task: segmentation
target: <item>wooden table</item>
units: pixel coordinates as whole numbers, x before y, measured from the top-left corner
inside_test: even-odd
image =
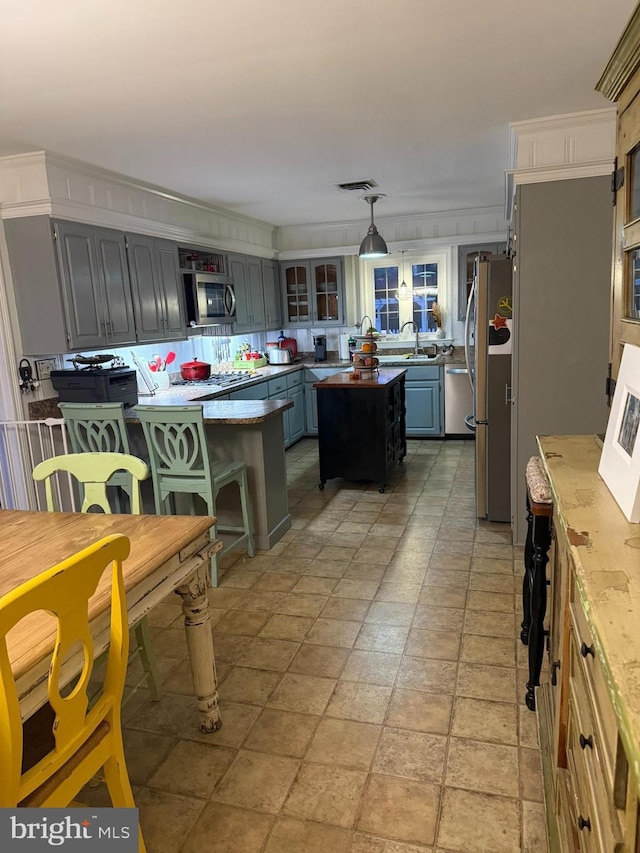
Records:
[[[130,538],[131,552],[123,565],[129,623],[134,624],[174,590],[182,597],[187,643],[201,730],[209,733],[221,728],[207,592],[211,549],[219,550],[221,543],[209,541],[209,530],[215,520],[208,516],[115,515],[0,510],[0,596],[105,536],[118,533]],[[55,639],[55,619],[38,612],[22,622],[7,636],[9,656],[18,687],[23,718],[27,718],[46,702],[49,660]],[[108,645],[111,572],[105,572],[90,603],[89,611],[97,656]],[[65,663],[63,679],[70,680],[81,668],[79,655]]]

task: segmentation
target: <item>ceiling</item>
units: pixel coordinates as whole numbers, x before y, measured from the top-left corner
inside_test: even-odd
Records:
[[[111,0],[0,0],[0,156],[42,149],[75,158],[278,225],[330,222],[369,218],[361,198],[337,191],[335,183],[373,178],[387,197],[376,204],[376,218],[502,204],[510,122],[611,105],[593,89],[635,5],[635,0],[328,0],[316,3],[293,0]]]

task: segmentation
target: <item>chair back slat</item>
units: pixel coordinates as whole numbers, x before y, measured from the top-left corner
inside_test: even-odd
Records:
[[[125,681],[129,638],[122,561],[129,555],[130,543],[126,536],[112,534],[17,587],[0,599],[0,753],[3,757],[3,770],[0,774],[0,807],[14,806],[52,777],[81,747],[104,720],[120,728],[120,708]],[[38,611],[46,611],[57,620],[57,635],[48,678],[48,697],[56,718],[53,730],[55,746],[31,768],[22,774],[23,735],[18,690],[12,671],[5,637],[21,620]],[[111,565],[111,620],[110,643],[103,689],[98,701],[89,708],[88,687],[93,668],[94,650],[88,614],[88,603],[105,571]],[[78,643],[82,649],[84,664],[79,678],[68,695],[63,695],[61,688],[61,669]]]
[[[188,482],[190,490],[197,492],[213,503],[213,483],[204,427],[202,407],[198,405],[184,406],[137,406],[136,410],[142,426],[149,453],[151,471],[157,496],[163,496],[170,484],[169,491],[175,491],[178,481]]]
[[[116,472],[127,472],[131,477],[131,514],[139,514],[141,510],[140,481],[147,479],[150,473],[149,468],[144,461],[130,455],[118,453],[75,453],[50,458],[40,463],[34,468],[33,477],[36,481],[45,481],[45,494],[48,511],[57,511],[52,484],[53,476],[58,472],[64,472],[72,475],[84,487],[84,498],[81,512],[88,512],[94,505],[106,513],[112,513],[106,490],[106,486]]]
[[[67,403],[60,403],[59,407],[67,424],[73,450],[77,453],[84,452],[113,452],[129,454],[130,450],[124,415],[124,407],[122,403],[85,404]]]

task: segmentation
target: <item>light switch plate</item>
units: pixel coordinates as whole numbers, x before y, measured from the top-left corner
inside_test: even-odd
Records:
[[[55,358],[49,358],[45,359],[35,360],[36,373],[39,380],[42,381],[49,379],[52,371],[56,369],[57,363]]]

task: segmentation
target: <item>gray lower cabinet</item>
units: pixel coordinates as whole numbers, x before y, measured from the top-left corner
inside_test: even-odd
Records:
[[[291,399],[294,406],[283,413],[284,444],[287,448],[305,435],[304,380],[302,370],[296,372],[262,382],[244,389],[240,389],[230,394],[228,399],[235,400],[274,400]]]
[[[442,368],[438,365],[409,367],[406,374],[405,391],[406,417],[406,437],[441,437],[444,433],[444,399],[442,383]]]
[[[234,321],[234,334],[257,331],[265,330],[265,308],[262,279],[262,259],[242,255],[228,254],[228,261],[229,274],[233,280],[236,299],[236,317]]]
[[[127,235],[127,247],[137,338],[140,342],[153,342],[186,338],[186,322],[181,279],[179,273],[177,244],[142,235]]]
[[[318,435],[317,392],[313,384],[334,374],[349,369],[345,367],[321,368],[312,367],[314,368],[305,368],[304,373],[304,395],[306,426],[305,429],[305,435]]]

